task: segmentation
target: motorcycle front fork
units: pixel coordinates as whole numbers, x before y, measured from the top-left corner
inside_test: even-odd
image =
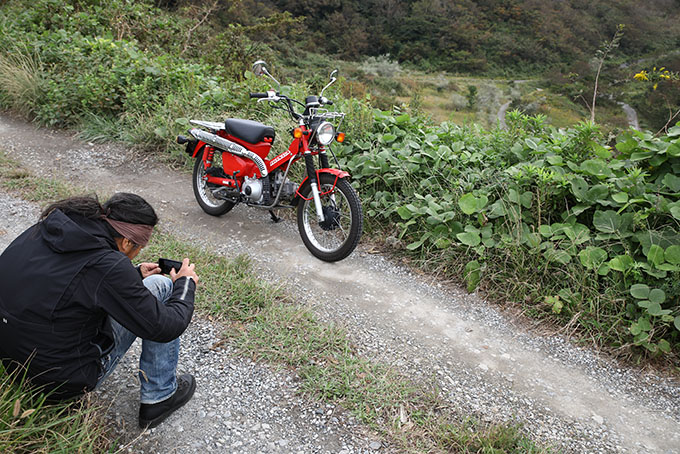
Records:
[[[317,215],[318,222],[324,222],[325,218],[323,211],[323,207],[321,202],[319,182],[317,179],[316,171],[311,153],[307,152],[304,157],[308,176],[310,183],[311,189]],[[328,158],[325,152],[321,152],[319,155],[320,164],[322,168],[328,168]],[[334,194],[330,197],[333,198]]]

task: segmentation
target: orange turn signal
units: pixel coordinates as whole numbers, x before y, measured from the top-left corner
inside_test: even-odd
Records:
[[[345,133],[338,133],[336,136],[336,141],[340,143],[344,142],[345,137]]]
[[[301,128],[296,128],[293,130],[293,134],[294,138],[298,139],[302,138],[303,134],[303,130],[302,132]]]

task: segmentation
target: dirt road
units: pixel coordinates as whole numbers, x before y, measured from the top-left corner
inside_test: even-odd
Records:
[[[541,337],[526,332],[479,297],[408,272],[381,256],[368,253],[361,245],[348,259],[331,265],[313,258],[303,246],[291,220],[273,225],[267,213],[240,207],[218,219],[204,214],[193,199],[190,175],[174,171],[117,146],[87,144],[72,139],[68,134],[41,129],[2,115],[0,119],[0,144],[10,155],[34,171],[65,179],[103,195],[116,191],[138,192],[158,208],[163,225],[185,238],[223,254],[246,253],[253,258],[263,279],[285,284],[291,292],[309,303],[322,318],[344,326],[365,355],[391,364],[416,379],[436,381],[449,400],[462,411],[488,421],[521,421],[533,438],[567,452],[680,453],[680,387],[674,381],[623,368],[587,350],[575,347],[560,337]],[[369,437],[329,444],[328,452],[370,449]],[[262,424],[254,414],[244,424]],[[342,433],[343,420],[336,420],[337,432]],[[324,452],[302,447],[300,452]],[[210,410],[216,413],[227,410],[218,408]]]

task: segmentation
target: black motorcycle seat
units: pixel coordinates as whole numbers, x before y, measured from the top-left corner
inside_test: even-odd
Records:
[[[265,137],[271,138],[273,143],[275,136],[275,131],[273,127],[265,125],[255,121],[242,119],[235,119],[231,118],[225,120],[225,130],[228,134],[243,140],[248,143],[255,144],[263,141]]]

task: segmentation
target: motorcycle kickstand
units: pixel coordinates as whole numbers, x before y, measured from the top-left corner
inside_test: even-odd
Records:
[[[269,210],[270,215],[273,222],[276,223],[280,222],[283,219],[279,217],[272,211],[274,210]]]

